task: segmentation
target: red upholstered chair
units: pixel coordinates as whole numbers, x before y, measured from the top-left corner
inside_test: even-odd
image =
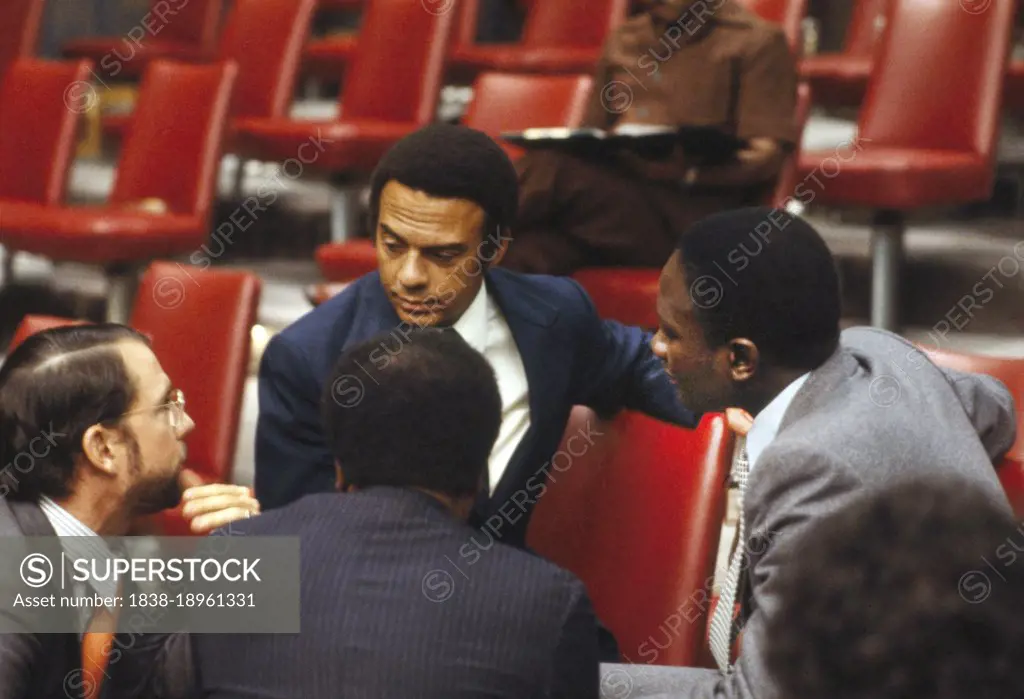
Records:
[[[838,174],[817,192],[816,201],[825,205],[872,208],[877,212],[872,243],[875,275],[872,294],[872,324],[889,329],[897,328],[897,286],[902,254],[903,212],[920,208],[970,203],[989,198],[992,189],[1004,76],[1008,60],[1016,1],[994,0],[985,12],[969,14],[959,4],[925,0],[901,0],[892,6],[877,62],[860,115],[858,150],[840,165]],[[808,176],[833,152],[803,152],[801,159],[801,176]]]
[[[150,265],[141,279],[138,297],[131,316],[131,326],[151,337],[154,351],[168,374],[186,396],[188,411],[197,426],[188,439],[188,466],[210,481],[231,482],[242,400],[250,355],[251,330],[256,321],[261,289],[260,277],[248,271],[203,268],[161,261]]]
[[[964,354],[935,349],[925,349],[926,354],[938,365],[960,371],[986,374],[994,377],[1004,383],[1014,397],[1018,423],[1016,441],[1011,447],[999,469],[1000,478],[1018,516],[1024,517],[1024,358],[1011,358]]]
[[[154,0],[150,9],[126,35],[115,37],[94,37],[70,41],[61,48],[66,57],[86,57],[98,63],[104,75],[112,78],[141,76],[150,62],[157,59],[184,61],[202,61],[211,59],[214,54],[224,5],[223,0],[188,0],[169,3],[163,0]]]
[[[162,261],[151,264],[141,279],[138,296],[131,318],[131,326],[151,337],[153,350],[166,372],[185,395],[188,412],[196,426],[186,440],[188,451],[186,466],[208,482],[232,482],[234,461],[243,395],[250,356],[251,330],[256,320],[261,287],[260,278],[249,272],[220,269],[206,269]],[[191,534],[179,508],[161,513],[141,524],[139,533],[158,533],[170,536],[186,536]]]
[[[842,52],[803,57],[799,66],[801,78],[810,82],[817,104],[830,107],[853,106],[861,104],[875,63],[875,56],[886,25],[889,8],[894,0],[855,0]]]
[[[55,316],[27,314],[22,318],[8,347],[8,355],[30,336],[48,329],[67,326],[86,324],[86,321]]]
[[[536,127],[573,127],[578,125],[584,116],[593,80],[589,75],[536,75],[492,72],[479,75],[473,85],[473,98],[462,121],[467,126],[485,132],[497,140],[502,132],[523,130]],[[523,150],[503,143],[510,158],[517,159]]]
[[[707,415],[696,430],[685,430],[633,412],[624,412],[612,420],[600,420],[589,408],[575,408],[559,452],[553,457],[545,492],[539,493],[527,538],[528,545],[538,553],[575,573],[585,584],[598,616],[616,636],[626,661],[680,666],[700,664],[725,505],[726,485],[733,449],[733,437],[721,415]]]
[[[341,95],[342,116],[337,120],[324,122],[281,119],[240,119],[235,121],[236,151],[242,157],[268,161],[283,161],[302,156],[300,149],[312,144],[317,148],[311,162],[304,163],[309,172],[331,175],[344,182],[358,181],[369,175],[382,155],[399,139],[433,121],[438,102],[444,64],[454,13],[433,14],[426,12],[420,4],[406,0],[371,0],[365,13],[360,41]],[[332,214],[332,240],[342,240],[355,229],[358,218],[355,198],[336,191]]]
[[[87,80],[90,67],[89,61],[55,62],[32,59],[20,59],[12,64],[0,79],[0,199],[0,238],[7,225],[9,209],[16,206],[58,206],[64,198],[68,176],[82,104],[79,100],[87,96],[76,89]],[[3,284],[12,279],[15,250],[7,246],[4,262]]]
[[[798,57],[802,52],[802,23],[806,15],[808,0],[741,0],[741,4],[749,10],[764,19],[779,25],[783,28],[791,48]]]
[[[55,62],[23,58],[12,65],[0,87],[0,211],[0,231],[6,226],[9,208],[19,204],[58,205],[63,200],[79,115],[76,102],[67,103],[74,94],[75,85],[87,79],[90,66],[89,61]]]
[[[340,78],[355,54],[359,41],[359,35],[355,33],[345,33],[312,40],[306,46],[302,69],[304,73],[321,78],[335,80]],[[479,0],[423,0],[423,12],[440,12],[446,8],[454,9],[458,14],[452,40],[452,51],[461,46],[469,46],[475,43],[479,12]],[[331,0],[331,5],[340,5],[336,9],[354,9],[351,7],[343,7],[345,1]],[[365,3],[346,0],[349,5],[355,5],[356,10]],[[457,2],[458,6],[453,8],[453,4]]]
[[[656,306],[660,269],[654,268],[624,268],[589,268],[580,270],[573,274],[573,278],[580,283],[594,302],[596,310],[601,317],[653,330],[659,326]]]
[[[1004,90],[1004,95],[1007,109],[1013,114],[1019,118],[1024,118],[1024,59],[1019,59],[1012,62],[1008,68],[1006,78],[1006,84]]]
[[[487,71],[546,73],[593,73],[608,33],[625,19],[630,0],[590,0],[585,6],[566,0],[549,0],[544,2],[534,2],[529,5],[521,42],[516,44],[480,44],[459,47],[452,52],[450,67],[451,80],[470,83],[479,73]]]
[[[797,90],[797,99],[795,113],[795,119],[798,126],[798,141],[794,149],[788,156],[779,175],[776,187],[769,204],[777,208],[784,208],[788,199],[792,197],[800,179],[799,161],[802,150],[801,143],[809,117],[812,103],[812,90],[807,82],[799,82]]]
[[[82,208],[48,206],[44,203],[15,203],[5,206],[0,228],[0,242],[12,250],[33,252],[58,261],[74,261],[105,266],[112,275],[107,317],[123,323],[127,316],[138,268],[153,259],[191,252],[206,242],[228,106],[237,69],[233,64],[188,65],[153,61],[144,79],[135,114],[135,124],[126,140],[110,201],[105,206]],[[165,214],[139,208],[140,202],[158,198],[168,210]]]
[[[522,130],[531,127],[576,126],[582,118],[592,79],[588,76],[547,76],[486,73],[479,76],[474,86],[474,94],[463,123],[497,138],[501,132]],[[321,246],[316,253],[317,262],[323,276],[330,281],[346,281],[355,279],[377,268],[377,255],[371,240],[350,240],[342,243],[332,243]],[[516,157],[520,150],[511,146],[504,146],[511,157]]]
[[[0,6],[0,82],[10,65],[16,60],[32,57],[35,53],[44,5],[44,0],[5,0]]]
[[[230,110],[230,118],[283,118],[291,103],[301,54],[317,0],[235,0],[216,51],[218,60],[234,62],[239,67]],[[132,115],[107,116],[103,121],[104,133],[122,135],[131,124]]]

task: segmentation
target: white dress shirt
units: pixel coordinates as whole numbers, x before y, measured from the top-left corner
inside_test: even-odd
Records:
[[[754,417],[753,424],[746,437],[746,447],[748,459],[748,473],[752,472],[759,457],[776,436],[782,421],[793,399],[810,375],[809,371],[794,380]]]
[[[530,427],[529,389],[524,365],[509,327],[498,307],[486,292],[486,285],[482,285],[476,297],[453,327],[467,343],[486,358],[496,374],[502,403],[502,420],[498,437],[489,459],[489,483],[492,495],[515,450]]]

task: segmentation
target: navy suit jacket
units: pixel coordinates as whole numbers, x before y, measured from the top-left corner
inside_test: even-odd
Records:
[[[483,533],[452,517],[437,500],[413,489],[378,487],[355,493],[310,495],[291,505],[233,525],[231,534],[249,536],[299,536],[301,543],[301,634],[191,635],[192,653],[169,658],[151,672],[196,677],[200,696],[210,699],[335,699],[421,698],[454,699],[461,697],[598,699],[599,667],[594,613],[580,580],[533,554],[489,540]]]
[[[571,278],[521,274],[498,268],[485,273],[486,287],[505,317],[522,358],[529,386],[530,427],[514,454],[491,498],[475,510],[475,524],[492,517],[498,538],[511,544],[523,544],[530,513],[543,486],[573,405],[587,405],[604,414],[626,408],[641,411],[659,419],[689,427],[695,427],[699,419],[682,405],[674,387],[650,348],[651,333],[600,318],[586,292]],[[384,291],[377,272],[362,277],[337,296],[307,314],[270,340],[261,363],[259,383],[260,410],[256,434],[255,491],[265,511],[291,502],[306,494],[333,490],[335,478],[333,459],[324,439],[319,405],[323,389],[343,349],[383,333],[394,332],[392,346],[398,348],[408,327],[402,324]]]

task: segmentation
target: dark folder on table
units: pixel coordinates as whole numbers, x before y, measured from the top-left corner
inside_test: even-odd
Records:
[[[711,163],[728,161],[738,151],[747,145],[745,141],[715,127],[699,126],[657,127],[623,128],[621,133],[592,128],[538,128],[517,132],[502,133],[502,139],[511,144],[529,149],[558,149],[584,156],[605,157],[619,150],[630,150],[647,157],[667,157],[678,143],[687,155],[697,160]]]

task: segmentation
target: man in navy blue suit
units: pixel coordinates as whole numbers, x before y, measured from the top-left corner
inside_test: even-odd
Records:
[[[572,459],[599,442],[602,434],[589,428],[570,439],[569,454],[556,454],[571,408],[579,403],[606,414],[627,407],[682,426],[695,427],[697,419],[684,405],[649,345],[652,336],[639,329],[600,319],[585,291],[570,278],[524,275],[497,268],[510,243],[518,199],[518,181],[513,165],[500,146],[484,133],[464,127],[437,123],[400,140],[381,160],[371,180],[370,212],[378,258],[378,271],[367,275],[275,336],[267,346],[260,368],[255,493],[266,511],[313,493],[332,490],[334,483],[333,461],[323,435],[317,407],[332,367],[344,349],[382,333],[391,333],[369,360],[384,367],[407,343],[411,329],[427,327],[451,327],[488,360],[497,375],[502,402],[502,426],[490,458],[487,481],[471,520],[498,540],[522,546],[532,508],[545,491],[550,471],[570,468]],[[338,400],[355,404],[372,384],[372,376],[362,371],[338,378],[332,388]]]

